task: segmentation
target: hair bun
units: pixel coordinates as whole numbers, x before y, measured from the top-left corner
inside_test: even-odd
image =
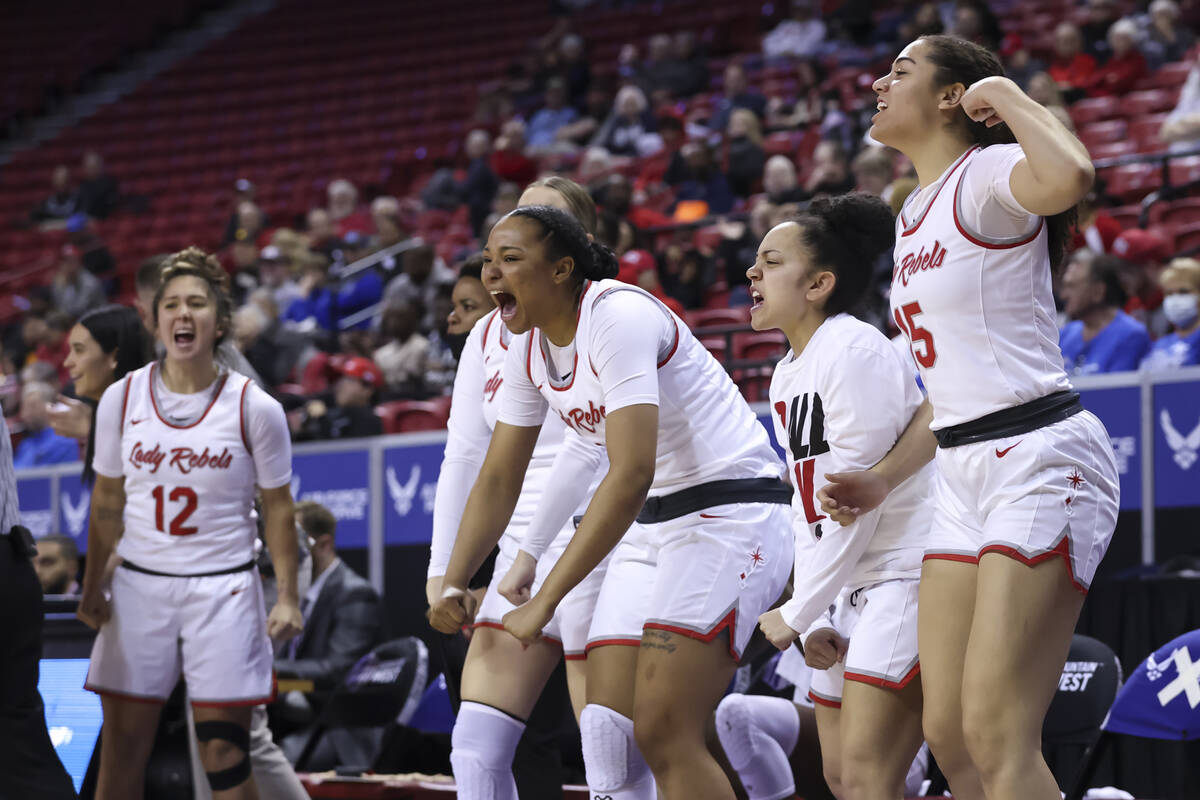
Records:
[[[592,259],[591,267],[584,276],[593,280],[599,280],[613,278],[617,276],[619,269],[619,262],[613,250],[600,242],[593,240],[590,244]]]
[[[832,234],[849,250],[864,261],[872,263],[893,247],[895,240],[895,220],[889,206],[877,197],[866,193],[858,192],[849,194],[815,200],[806,212],[823,220]]]

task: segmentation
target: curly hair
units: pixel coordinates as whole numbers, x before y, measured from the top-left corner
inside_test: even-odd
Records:
[[[805,212],[789,220],[799,225],[801,240],[810,252],[816,269],[828,270],[836,276],[835,286],[825,303],[824,312],[830,316],[849,310],[861,300],[868,287],[876,265],[881,256],[892,248],[895,238],[895,224],[889,206],[875,196],[863,192],[813,200]]]
[[[221,344],[231,331],[233,306],[228,275],[216,257],[195,246],[191,246],[164,259],[160,278],[153,302],[153,318],[156,329],[159,321],[159,307],[168,284],[176,278],[188,276],[197,277],[208,285],[210,296],[215,301],[217,334],[214,343],[214,349]]]

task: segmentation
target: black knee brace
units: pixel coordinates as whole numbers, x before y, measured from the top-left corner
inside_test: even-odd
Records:
[[[199,742],[205,742],[215,739],[222,739],[229,742],[243,751],[243,758],[235,765],[226,769],[214,772],[206,772],[212,791],[225,791],[240,785],[251,777],[251,764],[249,756],[250,744],[250,735],[247,729],[229,721],[204,721],[195,723],[196,736]]]

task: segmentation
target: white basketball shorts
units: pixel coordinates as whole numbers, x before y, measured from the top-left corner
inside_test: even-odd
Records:
[[[883,582],[840,594],[833,615],[834,629],[850,641],[844,661],[827,670],[814,670],[808,696],[816,703],[835,708],[841,705],[845,679],[889,689],[903,689],[919,674],[918,643],[918,579],[901,579]]]
[[[608,645],[640,645],[643,629],[665,630],[709,642],[728,629],[730,653],[738,660],[756,627],[758,617],[779,598],[791,573],[793,549],[788,504],[754,503],[715,506],[660,523],[632,526],[612,554],[588,637],[587,649]]]
[[[558,606],[550,622],[543,630],[543,637],[560,644],[566,660],[582,660],[586,658],[586,648],[589,629],[607,565],[606,560],[567,594]],[[476,616],[474,627],[488,627],[503,630],[502,618],[516,607],[499,593],[498,586],[512,565],[514,556],[503,546],[496,559],[493,576]],[[564,550],[574,531],[573,522],[569,524],[555,539],[539,561],[532,591],[536,593]]]
[[[937,450],[933,522],[925,559],[944,559],[975,564],[986,553],[1001,553],[1030,566],[1061,556],[1070,580],[1081,592],[1087,591],[1114,532],[1119,504],[1118,474],[1111,443],[1102,422],[1085,410],[1052,425],[1017,436]]]
[[[194,706],[237,706],[267,703],[274,699],[273,653],[268,637],[261,579],[255,569],[225,575],[187,578],[150,575],[119,566],[112,577],[112,618],[101,627],[94,643],[85,687],[95,692],[137,701],[163,702],[171,695],[182,673],[187,685],[189,699]]]

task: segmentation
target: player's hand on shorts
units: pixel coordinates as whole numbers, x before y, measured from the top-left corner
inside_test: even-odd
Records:
[[[522,605],[530,600],[536,572],[537,562],[531,555],[522,550],[517,555],[507,574],[503,577],[498,587],[499,594],[513,604],[518,606]]]
[[[80,400],[59,395],[55,402],[48,407],[48,420],[51,427],[61,436],[82,440],[88,437],[92,422],[92,409]]]
[[[818,629],[809,635],[804,644],[805,663],[815,669],[826,670],[843,661],[848,648],[848,639],[844,638],[833,629],[828,627]]]
[[[277,641],[288,641],[301,633],[303,629],[303,616],[297,604],[280,601],[275,604],[268,617],[268,634],[271,639]]]
[[[457,632],[465,625],[469,624],[473,621],[475,612],[475,597],[463,589],[451,587],[443,587],[442,594],[431,607],[429,617],[431,626],[440,632],[447,634],[453,634]]]
[[[996,100],[1014,91],[1020,95],[1021,91],[1010,79],[999,76],[991,76],[975,82],[969,87],[960,100],[960,107],[974,122],[984,122],[988,128],[1004,122],[995,107]]]
[[[773,609],[759,616],[758,623],[765,636],[771,644],[781,651],[786,650],[798,637],[799,633],[788,625],[779,609]]]
[[[427,607],[432,608],[442,594],[442,588],[443,576],[434,576],[427,579],[425,590],[426,596]]]
[[[111,613],[111,603],[102,589],[94,589],[90,587],[85,587],[80,600],[76,613],[77,618],[93,629],[98,629],[109,620]]]
[[[505,630],[526,645],[532,644],[539,640],[546,625],[550,622],[554,612],[553,608],[546,609],[538,600],[530,600],[516,609],[506,614],[502,620]]]
[[[840,525],[849,525],[861,516],[879,506],[887,496],[889,488],[885,479],[877,473],[868,470],[845,473],[831,473],[824,476],[829,483],[820,489],[816,496],[820,503],[823,512]]]

